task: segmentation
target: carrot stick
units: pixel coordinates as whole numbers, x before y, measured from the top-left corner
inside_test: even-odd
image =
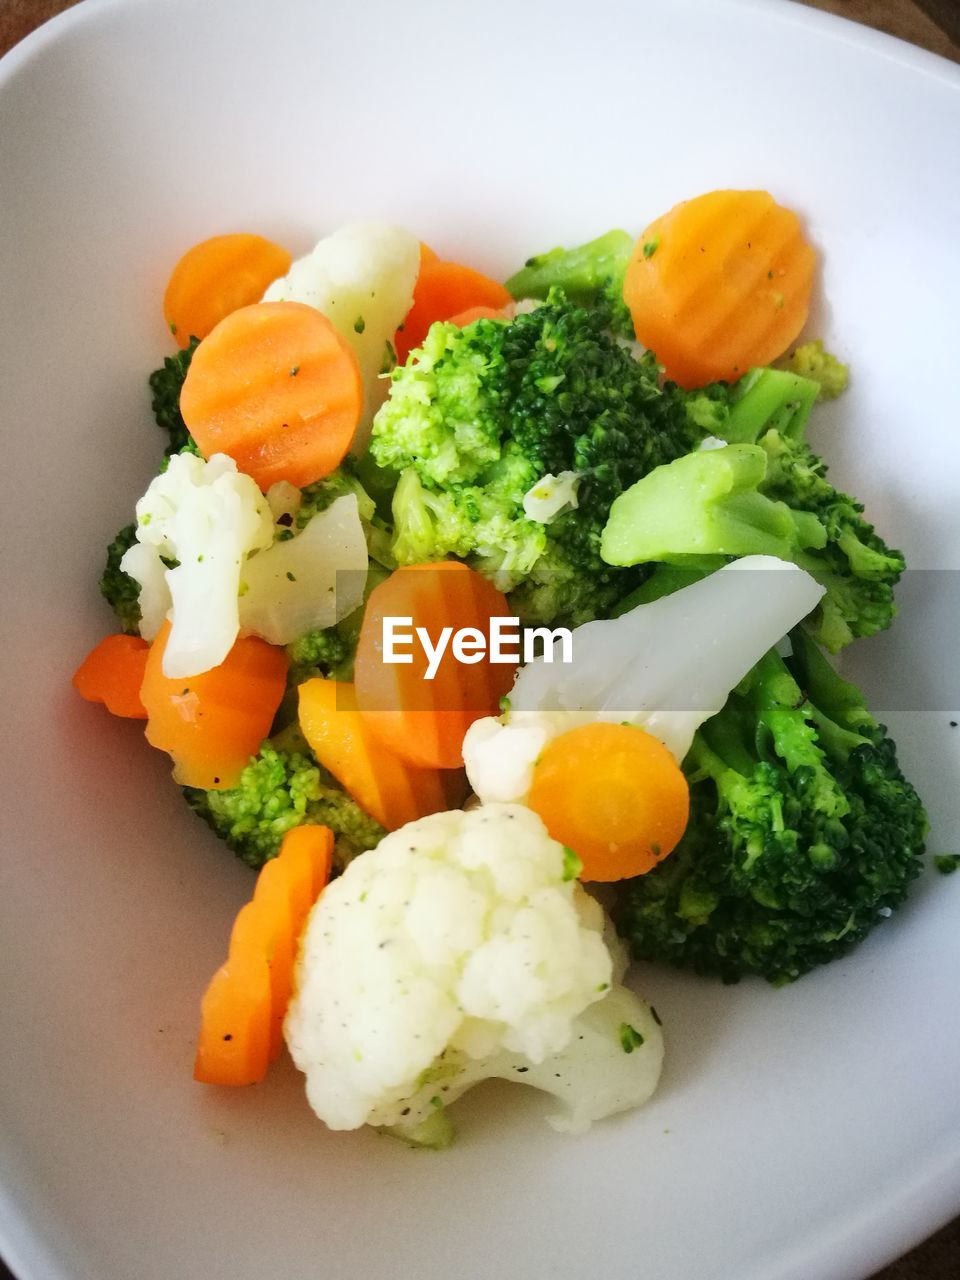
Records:
[[[479,272],[460,264],[425,258],[421,251],[421,269],[415,286],[412,307],[394,338],[399,363],[404,363],[412,349],[421,345],[430,327],[434,322],[448,319],[473,307],[487,307],[498,311],[513,300],[504,286]]]
[[[179,260],[173,270],[164,295],[163,308],[166,321],[179,346],[186,349],[191,337],[204,339],[222,319],[237,309],[259,301],[269,284],[287,273],[291,264],[291,255],[275,243],[253,234],[229,234],[210,238],[192,247]]]
[[[669,377],[688,389],[716,380],[735,380],[753,366],[766,365],[786,351],[802,329],[808,312],[816,254],[804,237],[798,218],[763,191],[714,191],[678,205],[649,226],[638,241],[625,273],[624,294],[639,341],[654,351]]]
[[[267,736],[285,688],[287,661],[284,651],[256,637],[240,637],[222,664],[199,676],[175,679],[163,675],[162,658],[171,627],[166,621],[150,649],[140,695],[147,714],[146,738],[152,745],[169,753],[174,762],[174,777],[181,785],[209,789],[225,789],[235,785],[240,773]]]
[[[140,696],[149,650],[147,642],[139,637],[123,634],[114,634],[104,638],[91,650],[73,675],[72,682],[74,688],[88,701],[102,703],[113,714],[124,718],[147,719],[147,713]]]
[[[223,319],[196,350],[181,391],[180,408],[186,424],[205,458],[218,451],[233,457],[239,469],[253,477],[264,491],[281,479],[302,488],[333,472],[348,450],[362,410],[363,392],[357,357],[327,318],[314,308],[298,302],[270,302],[242,308]]]
[[[460,562],[451,561],[402,567],[374,589],[368,600],[359,637],[355,666],[356,699],[368,728],[383,746],[411,764],[424,768],[452,769],[462,765],[462,740],[473,721],[498,712],[500,698],[509,691],[517,668],[512,664],[492,664],[487,655],[477,662],[460,662],[449,644],[433,679],[426,680],[427,660],[420,644],[413,645],[411,664],[393,664],[383,661],[384,618],[411,617],[413,629],[425,627],[435,647],[444,628],[473,628],[488,637],[491,618],[511,616],[506,599],[490,582]]]
[[[542,818],[552,837],[571,848],[583,863],[582,880],[611,881],[646,873],[673,850],[686,828],[689,810],[689,788],[684,775],[667,748],[647,732],[633,726],[608,723],[592,723],[569,730],[547,744],[536,764],[527,804]]]

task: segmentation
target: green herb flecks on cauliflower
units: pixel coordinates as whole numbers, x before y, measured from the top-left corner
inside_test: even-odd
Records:
[[[375,850],[358,858],[325,891],[312,912],[302,943],[295,993],[284,1029],[295,1062],[306,1075],[308,1100],[331,1129],[384,1126],[413,1138],[435,1109],[446,1106],[481,1078],[500,1077],[534,1085],[557,1095],[565,1106],[553,1122],[560,1129],[582,1130],[597,1118],[644,1103],[656,1087],[662,1059],[662,1039],[647,1006],[619,984],[623,966],[604,940],[604,913],[575,880],[567,878],[563,846],[550,838],[539,818],[523,807],[491,805],[470,812],[448,811],[414,822],[384,838]],[[642,1033],[643,1045],[626,1055],[619,1038],[625,1021]]]
[[[271,546],[275,526],[267,503],[253,479],[238,472],[234,460],[218,453],[206,461],[187,452],[171,456],[167,469],[154,479],[137,505],[137,544],[125,554],[119,567],[140,583],[141,634],[152,641],[169,609],[171,613],[171,632],[164,652],[163,671],[169,677],[189,677],[206,671],[224,661],[239,633],[239,587],[244,563],[251,552]]]

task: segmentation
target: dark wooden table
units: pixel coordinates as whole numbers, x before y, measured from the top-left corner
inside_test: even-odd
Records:
[[[960,62],[960,0],[923,0],[922,4],[909,0],[802,0],[814,6],[875,27]],[[957,1280],[960,1275],[960,1222],[959,1218],[935,1236],[876,1276],[872,1280]],[[79,0],[0,0],[0,54],[4,53],[32,30],[56,14],[72,6]],[[9,1271],[0,1260],[0,1280],[14,1280]]]

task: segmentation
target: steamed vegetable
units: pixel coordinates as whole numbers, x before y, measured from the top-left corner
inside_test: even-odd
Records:
[[[299,724],[302,732],[321,765],[331,773],[358,804],[388,831],[449,806],[442,775],[435,769],[414,767],[383,745],[372,731],[366,719],[358,710],[353,684],[323,679],[310,679],[299,687]]]
[[[329,628],[354,612],[363,601],[368,569],[367,545],[355,495],[347,494],[310,518],[296,537],[278,540],[243,564],[239,614],[242,631],[261,636],[273,644],[287,644],[312,631]]]
[[[801,331],[807,317],[816,257],[794,213],[777,204],[766,191],[719,190],[681,203],[650,224],[638,240],[624,278],[624,295],[638,340],[655,352],[668,377],[685,387],[699,387],[716,380],[734,381],[754,366],[764,366],[783,354]]]
[[[298,943],[308,912],[331,876],[333,838],[329,829],[321,826],[298,826],[286,834],[278,856],[264,867],[259,875],[252,900],[239,912],[231,935],[228,960],[215,974],[202,1001],[200,1030],[193,1078],[203,1083],[239,1086],[259,1082],[283,1046],[282,1025],[290,997]]]
[[[335,837],[334,862],[340,870],[359,853],[375,846],[385,832],[378,822],[362,810],[327,771],[320,766],[296,727],[262,743],[251,755],[231,788],[188,787],[184,794],[191,807],[244,862],[256,869],[275,856],[287,831],[303,823],[329,826]]]
[[[357,358],[363,390],[363,402],[353,449],[358,454],[365,447],[372,418],[386,396],[387,384],[380,375],[394,366],[394,334],[410,310],[420,263],[420,248],[415,238],[399,227],[374,222],[346,225],[320,241],[308,254],[294,262],[286,276],[274,282],[264,294],[265,303],[284,300],[305,303],[324,314]]]
[[[99,584],[101,593],[114,612],[123,632],[138,635],[140,630],[141,612],[139,600],[140,584],[120,567],[124,556],[136,542],[136,523],[124,526],[108,546],[105,565]]]
[[[686,827],[689,808],[689,791],[685,777],[667,748],[650,734],[627,724],[587,723],[570,729],[549,741],[535,762],[527,804],[540,816],[551,836],[573,850],[581,862],[581,878],[588,881],[613,881],[644,874],[674,850]]]
[[[203,339],[230,313],[259,300],[268,284],[288,271],[291,261],[290,253],[274,243],[254,234],[227,234],[213,237],[193,246],[177,261],[164,294],[163,308],[166,321],[180,348],[187,348],[193,338]]]
[[[254,304],[229,314],[201,343],[192,360],[183,385],[179,406],[188,428],[205,458],[224,452],[264,490],[282,480],[302,488],[333,472],[349,448],[362,411],[363,391],[356,355],[328,318],[309,306],[290,301]]]
[[[174,777],[181,785],[211,789],[232,788],[247,763],[267,735],[285,689],[287,662],[284,652],[255,637],[239,637],[221,663],[197,676],[175,678],[165,674],[165,652],[173,632],[170,624],[165,622],[149,650],[140,697],[148,717],[145,733],[150,744],[168,753],[174,761]]]
[[[614,230],[572,249],[556,248],[528,259],[522,268],[507,280],[506,287],[515,299],[546,299],[552,288],[559,287],[569,299],[578,305],[602,310],[607,316],[611,329],[616,333],[630,339],[634,337],[633,322],[623,297],[624,276],[634,248],[634,238],[623,230]]]
[[[858,690],[838,677],[809,637],[799,630],[793,634],[794,654],[786,663],[773,652],[767,654],[696,737],[685,765],[691,784],[691,822],[679,846],[663,864],[624,887],[617,924],[637,958],[666,961],[731,981],[756,973],[779,985],[846,953],[903,901],[911,880],[919,873],[927,824],[921,801],[898,767],[894,745],[867,710]]]
[[[357,704],[370,735],[397,757],[423,769],[451,769],[461,767],[463,737],[472,722],[495,711],[512,682],[516,664],[493,664],[482,651],[466,654],[472,661],[461,661],[452,643],[441,651],[441,642],[449,642],[454,631],[472,629],[482,637],[488,636],[492,618],[509,616],[507,601],[493,585],[461,563],[450,561],[402,567],[372,591],[365,609],[354,666]],[[387,619],[408,619],[409,642],[397,648],[410,662],[387,662],[384,657],[384,629]],[[415,633],[426,633],[436,659],[428,658],[425,641]]]
[[[819,399],[834,399],[846,389],[849,379],[849,368],[829,352],[825,350],[823,341],[818,339],[801,345],[791,353],[786,363],[791,371],[805,378],[816,382],[819,387]]]
[[[149,647],[143,639],[126,634],[108,635],[92,649],[75,672],[72,681],[73,686],[86,701],[101,703],[113,714],[124,718],[145,719],[147,714],[140,697]]]
[[[562,664],[538,659],[522,668],[510,696],[510,708],[498,720],[484,719],[472,726],[464,741],[463,753],[471,786],[483,801],[523,801],[529,794],[535,778],[534,766],[551,740],[581,724],[603,721],[640,726],[666,746],[678,762],[683,760],[698,726],[722,707],[727,696],[763,653],[812,609],[824,592],[809,575],[776,559],[747,557],[669,595],[638,606],[618,618],[583,625],[573,633],[573,662]]]
[[[637,360],[608,334],[603,314],[577,307],[556,293],[545,304],[506,323],[480,319],[462,330],[448,324],[433,325],[420,352],[403,368],[394,371],[389,399],[376,417],[371,450],[379,465],[401,472],[393,502],[396,559],[403,565],[441,559],[450,554],[464,558],[511,595],[511,608],[527,621],[578,622],[601,615],[637,581],[635,576],[605,565],[599,555],[600,535],[614,497],[655,466],[679,456],[699,442],[704,425],[713,423],[711,396],[685,397],[674,389],[660,390],[655,362]],[[525,514],[524,499],[540,481],[567,472],[577,474],[577,506],[543,524]]]
[[[269,508],[251,477],[239,473],[233,459],[215,454],[208,462],[186,452],[171,457],[167,469],[154,479],[137,505],[137,541],[124,555],[119,567],[139,582],[140,630],[145,639],[152,640],[172,607],[172,627],[164,658],[164,674],[170,677],[189,677],[213,668],[223,661],[239,634],[239,591],[244,562],[252,552],[271,546],[275,532]]]
[[[812,573],[828,591],[810,625],[818,639],[834,652],[859,636],[869,636],[889,626],[896,612],[892,590],[905,565],[902,554],[887,547],[863,517],[861,504],[834,488],[825,477],[825,465],[802,438],[809,409],[819,393],[817,384],[784,371],[754,370],[734,392],[728,414],[720,429],[725,439],[741,442],[688,455],[649,473],[614,501],[601,543],[603,559],[616,565],[662,562],[707,567],[724,557],[763,553],[791,560]]]
[[[151,394],[151,405],[157,425],[168,434],[167,456],[187,448],[196,452],[196,447],[190,436],[180,410],[180,395],[184,380],[199,342],[197,338],[191,338],[185,349],[170,357],[165,357],[162,366],[150,375],[148,381]]]
[[[511,302],[511,295],[505,287],[474,269],[454,262],[442,261],[434,257],[421,263],[413,295],[413,302],[394,338],[398,362],[405,363],[410,352],[422,344],[431,325],[438,321],[450,321],[457,324],[464,324],[463,313],[480,308],[496,311]]]
[[[572,878],[563,846],[550,839],[537,816],[520,806],[495,806],[432,815],[391,834],[329,886],[310,915],[285,1033],[295,1063],[305,1073],[309,1104],[331,1128],[350,1129],[372,1123],[416,1139],[420,1125],[482,1078],[496,1076],[531,1083],[556,1095],[562,1108],[552,1121],[559,1129],[582,1130],[597,1118],[644,1103],[656,1085],[662,1058],[662,1038],[647,1005],[618,984],[622,970],[604,941],[604,914]],[[636,1030],[627,1054],[620,1032],[625,1024]]]

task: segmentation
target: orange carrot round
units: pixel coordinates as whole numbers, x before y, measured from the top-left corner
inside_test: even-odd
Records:
[[[204,339],[220,321],[233,311],[258,301],[270,283],[287,273],[291,264],[291,255],[277,244],[254,234],[229,234],[212,237],[192,247],[177,261],[165,291],[163,305],[165,319],[179,346],[186,349],[191,337]]]
[[[683,202],[652,223],[638,240],[625,274],[624,295],[639,341],[654,351],[668,377],[689,389],[716,380],[734,381],[751,367],[765,365],[784,353],[800,332],[807,317],[816,258],[796,215],[763,191],[720,190]]]
[[[180,407],[187,426],[205,457],[220,451],[234,458],[240,470],[252,476],[264,491],[281,479],[303,488],[333,471],[349,449],[362,409],[363,393],[357,358],[326,317],[312,307],[296,302],[271,302],[245,307],[224,318],[196,350],[181,392]]]
[[[270,1062],[278,1056],[282,1047],[282,1025],[292,992],[295,963],[299,942],[310,910],[329,878],[332,862],[333,834],[327,827],[304,825],[287,832],[277,857],[265,865],[258,877],[253,897],[238,914],[231,933],[228,960],[214,976],[203,999],[194,1077],[200,1082],[240,1086],[263,1080]]]
[[[414,290],[412,307],[395,336],[395,346],[399,363],[404,363],[412,349],[421,345],[430,327],[434,322],[448,319],[473,307],[488,307],[498,311],[513,300],[504,286],[479,272],[460,264],[425,258],[421,251],[421,267]]]
[[[449,642],[432,680],[425,679],[428,662],[419,641],[406,650],[414,659],[408,665],[383,661],[384,619],[411,617],[413,630],[423,627],[436,647],[444,629],[474,628],[488,638],[491,618],[511,616],[506,599],[489,581],[460,562],[450,561],[401,567],[374,589],[368,600],[360,633],[355,663],[356,702],[370,731],[389,751],[421,768],[453,769],[462,766],[462,740],[470,724],[481,717],[497,713],[500,699],[512,686],[516,664],[493,664],[487,656],[471,664],[458,660]]]
[[[89,653],[73,675],[72,684],[82,697],[91,702],[102,703],[113,714],[124,718],[147,719],[147,713],[140,696],[149,650],[147,642],[139,637],[125,634],[114,634],[104,638]]]
[[[255,637],[240,637],[222,664],[199,676],[175,679],[163,675],[162,659],[171,627],[166,621],[150,649],[140,696],[148,716],[145,734],[150,744],[169,753],[174,762],[174,777],[181,785],[209,789],[230,788],[268,734],[285,688],[287,661],[286,652]]]
[[[674,849],[686,827],[689,811],[689,788],[683,773],[666,747],[645,731],[628,725],[592,723],[569,730],[548,743],[536,764],[528,804],[543,820],[551,836],[571,848],[583,862],[582,879],[589,881],[612,881],[647,873]]]
[[[413,766],[379,742],[356,707],[355,689],[352,684],[316,678],[299,685],[299,714],[301,730],[321,764],[335,777],[360,806],[388,830],[394,830],[408,822],[451,807],[448,798],[449,781],[441,771]]]

